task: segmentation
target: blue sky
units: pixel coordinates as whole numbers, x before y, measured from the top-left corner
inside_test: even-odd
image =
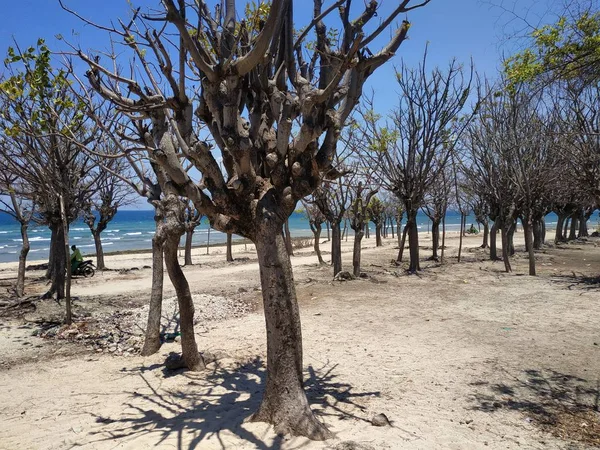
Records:
[[[403,43],[392,63],[379,69],[371,79],[366,89],[375,91],[376,108],[383,114],[395,106],[398,97],[393,68],[403,62],[414,67],[421,61],[424,49],[428,43],[428,64],[432,67],[436,65],[445,66],[453,57],[467,65],[472,58],[478,73],[494,78],[501,65],[502,55],[510,55],[524,41],[506,38],[522,32],[525,22],[516,19],[505,10],[514,10],[535,25],[553,18],[548,12],[556,8],[558,0],[432,0],[429,4],[408,14],[406,18],[412,23],[408,40]],[[3,19],[0,23],[0,57],[4,57],[7,47],[13,45],[13,38],[23,47],[33,46],[39,37],[45,38],[51,49],[66,49],[65,44],[54,38],[58,34],[85,50],[92,48],[98,50],[108,49],[109,40],[107,34],[83,23],[77,18],[62,10],[57,0],[21,0],[17,2],[2,0]],[[106,0],[99,2],[84,0],[64,0],[67,5],[92,21],[104,25],[109,25],[111,21],[118,25],[118,18],[126,19],[130,17],[130,6],[126,0]],[[312,14],[312,0],[295,1],[295,21],[298,29],[307,24]],[[159,6],[159,0],[131,0],[132,5],[144,8]],[[381,0],[380,17],[397,5],[398,0]],[[356,7],[362,7],[364,0],[353,0]],[[375,42],[370,48],[374,52],[379,49]],[[334,0],[324,0],[324,6],[328,5]],[[240,7],[245,3],[238,0]],[[0,65],[0,72],[5,69]],[[78,67],[84,68],[81,62]]]

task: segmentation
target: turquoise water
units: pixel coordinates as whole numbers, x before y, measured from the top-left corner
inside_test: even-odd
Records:
[[[153,211],[145,210],[123,210],[118,212],[114,219],[102,234],[102,239],[105,252],[117,251],[150,249],[152,237],[154,233]],[[9,262],[18,261],[18,254],[22,243],[18,225],[11,217],[5,214],[0,214],[0,262]],[[29,229],[31,249],[27,259],[34,260],[47,258],[50,244],[50,230],[46,227],[32,225]],[[71,243],[77,245],[81,250],[83,254],[91,254],[95,252],[93,240],[88,227],[80,220],[71,225],[69,236]],[[300,213],[294,213],[290,218],[289,225],[292,236],[297,237],[312,236],[307,219]],[[193,245],[197,246],[206,245],[208,238],[208,223],[205,219],[202,224],[197,228],[193,238]],[[446,219],[448,231],[457,231],[460,226],[460,215],[455,212],[449,212]],[[227,235],[211,229],[210,236],[210,243],[224,243]],[[420,231],[427,231],[430,223],[425,214],[419,213],[417,219]],[[555,214],[549,214],[546,219],[550,228],[557,222]],[[475,218],[470,216],[467,220],[467,226],[476,223]],[[374,233],[374,225],[370,223],[370,228]],[[323,232],[326,237],[326,231],[325,226]]]

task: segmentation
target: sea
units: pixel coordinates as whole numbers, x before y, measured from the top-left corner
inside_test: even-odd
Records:
[[[151,250],[151,242],[154,232],[153,210],[120,210],[102,234],[102,240],[105,253],[132,250]],[[0,213],[0,262],[17,262],[22,242],[18,223],[9,215]],[[45,226],[38,226],[31,224],[29,228],[30,252],[27,260],[42,260],[48,258],[50,239],[50,230]],[[71,224],[69,232],[70,243],[76,245],[84,255],[92,255],[96,252],[93,240],[89,227],[79,220]],[[197,228],[193,236],[193,246],[202,246],[222,243],[226,241],[226,235],[211,228],[209,237],[209,223],[205,218]],[[294,212],[288,221],[292,237],[312,237],[307,217],[302,213]],[[456,231],[460,229],[460,213],[451,211],[446,215],[446,230],[451,231]],[[431,223],[427,217],[421,211],[417,217],[418,226],[420,231],[429,231]],[[556,224],[556,215],[550,213],[546,218],[547,226],[551,228]],[[467,221],[467,228],[472,224],[477,225],[474,216],[468,216]],[[375,225],[370,223],[370,231],[374,233]],[[323,231],[323,239],[327,238],[325,225]],[[348,227],[348,231],[352,236],[352,230]]]

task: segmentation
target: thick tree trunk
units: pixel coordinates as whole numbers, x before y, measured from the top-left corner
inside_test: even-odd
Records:
[[[28,237],[28,222],[21,222],[20,229],[22,241],[22,245],[19,257],[19,263],[18,267],[17,280],[15,288],[17,297],[21,298],[24,294],[25,284],[25,277],[27,256],[29,252],[30,248],[30,243]]]
[[[579,232],[578,237],[587,237],[589,236],[588,232],[587,223],[587,219],[582,210],[579,220]]]
[[[391,230],[391,238],[394,239],[395,237],[395,233],[393,219],[394,218],[390,217],[389,222],[389,223]]]
[[[557,243],[563,242],[563,229],[565,222],[566,217],[562,214],[559,214],[558,216],[556,228],[555,232],[555,236],[554,240],[555,244],[559,244]]]
[[[365,235],[364,237],[368,239],[370,238],[370,234],[369,223],[368,221],[365,225]]]
[[[189,227],[186,231],[185,236],[186,236],[185,240],[184,259],[184,265],[186,266],[193,265],[191,253],[192,253],[192,243],[193,239],[194,229],[190,228]]]
[[[529,276],[536,276],[535,257],[533,241],[533,225],[531,219],[522,220],[526,248],[527,248],[529,260]]]
[[[48,280],[50,280],[53,278],[55,262],[55,256],[56,251],[58,230],[55,224],[49,226],[51,234],[49,249],[48,266],[44,277]]]
[[[570,217],[566,217],[565,222],[563,226],[563,233],[562,238],[564,242],[566,242],[568,237],[568,233],[570,224]]]
[[[177,294],[180,318],[182,357],[186,367],[190,370],[195,371],[201,370],[205,368],[205,364],[202,357],[199,353],[195,338],[194,327],[194,306],[192,297],[187,280],[179,264],[178,257],[178,246],[183,230],[178,232],[169,228],[164,250],[164,259],[168,274]]]
[[[98,270],[104,270],[106,269],[105,265],[103,249],[101,239],[100,232],[94,231],[92,233],[93,236],[96,252],[97,263],[96,266]]]
[[[502,252],[503,260],[505,267],[505,271],[508,273],[512,271],[512,270],[509,258],[510,253],[509,250],[509,242],[508,231],[503,227],[501,228],[502,246]]]
[[[300,318],[290,259],[287,253],[281,230],[262,230],[255,241],[259,264],[267,333],[267,372],[265,389],[259,409],[249,420],[266,422],[274,425],[276,433],[306,436],[315,440],[324,440],[332,436],[328,429],[317,420],[310,408],[303,387],[302,339]],[[339,223],[334,226],[339,236]]]
[[[440,222],[441,221],[437,220],[432,221],[432,229],[431,227],[432,234],[432,253],[431,260],[435,261],[439,261],[439,257],[438,253],[440,242]]]
[[[576,213],[574,213],[571,217],[571,223],[570,230],[568,238],[568,240],[573,240],[577,238],[577,231],[579,226],[578,221],[579,223]]]
[[[228,262],[233,262],[234,260],[232,253],[232,234],[227,232],[226,256],[227,263]]]
[[[497,255],[497,238],[498,230],[497,221],[494,221],[490,231],[490,260],[495,261],[499,260],[500,259]]]
[[[363,231],[355,232],[354,238],[353,257],[353,274],[356,278],[360,276],[361,269],[360,264],[361,266],[361,242],[364,235]]]
[[[161,342],[160,338],[164,275],[163,264],[164,242],[164,228],[163,217],[160,212],[155,212],[155,233],[152,240],[152,285],[147,324],[144,344],[141,352],[142,356],[147,356],[155,353],[161,348]]]
[[[466,215],[463,213],[461,213],[460,235],[459,239],[458,260],[457,258],[458,262],[461,262],[462,248],[463,240],[463,236],[465,232]]]
[[[408,272],[415,273],[420,270],[421,270],[420,266],[419,257],[419,250],[418,231],[416,217],[417,213],[408,213],[408,225],[409,249],[410,259]]]
[[[542,248],[544,240],[543,235],[543,219],[541,220],[533,220],[532,226],[533,242],[533,248],[539,250]]]
[[[322,255],[320,249],[320,237],[322,230],[322,225],[319,223],[315,223],[317,224],[311,225],[311,229],[313,233],[314,237],[314,242],[313,246],[314,250],[316,253],[318,258],[319,264],[323,264],[325,263],[322,257]]]
[[[489,223],[486,221],[482,223],[484,227],[482,245],[479,247],[484,249],[489,247],[489,232],[490,234]]]
[[[331,222],[332,236],[332,261],[334,277],[338,273],[342,271],[341,241],[341,231],[339,222]]]
[[[376,247],[379,247],[383,245],[382,242],[382,225],[381,223],[377,223],[375,228],[376,234]]]
[[[61,224],[54,224],[52,229],[53,241],[51,244],[51,258],[49,261],[49,266],[48,273],[50,277],[51,283],[50,289],[43,295],[43,298],[52,298],[56,294],[56,299],[61,299],[65,298],[65,288],[66,268],[65,263],[69,257],[69,252],[65,253],[65,237],[64,230]]]
[[[406,241],[406,236],[407,238],[409,224],[407,223],[404,227],[402,234],[402,237],[399,246],[399,252],[397,258],[397,262],[402,262],[405,245]]]
[[[327,236],[327,241],[330,241],[331,238],[330,233],[330,223],[328,222],[326,222]]]

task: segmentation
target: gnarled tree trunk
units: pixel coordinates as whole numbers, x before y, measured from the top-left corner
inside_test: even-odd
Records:
[[[178,245],[185,230],[180,215],[179,207],[177,198],[168,199],[166,214],[167,214],[165,228],[166,237],[164,251],[164,259],[169,277],[175,289],[178,301],[180,320],[182,359],[188,369],[195,371],[205,369],[205,364],[203,359],[199,353],[195,338],[194,327],[194,305],[188,282],[179,264],[178,255]]]
[[[291,237],[289,226],[289,220],[286,220],[284,226],[285,234],[285,238],[286,248],[289,255],[290,256],[294,256],[293,249],[293,247]]]
[[[43,298],[52,298],[56,294],[56,299],[61,299],[65,298],[65,288],[66,268],[65,264],[66,260],[69,256],[65,251],[65,236],[63,227],[59,222],[51,226],[52,233],[51,248],[51,259],[49,259],[48,275],[51,280],[51,284],[50,288],[43,296]]]
[[[267,333],[267,373],[265,390],[258,411],[251,417],[251,421],[263,421],[274,425],[276,433],[306,436],[315,440],[323,440],[332,436],[328,429],[317,420],[310,408],[303,387],[303,373],[301,323],[291,265],[281,230],[260,230],[255,242],[259,262],[262,291]],[[332,224],[333,231],[339,235],[340,223]]]
[[[573,213],[571,217],[571,223],[570,230],[568,238],[568,240],[573,240],[577,238],[577,233],[579,225],[579,221],[577,215],[577,213]]]
[[[509,250],[509,241],[508,232],[505,227],[501,227],[502,247],[502,254],[503,260],[505,267],[505,271],[508,273],[512,271],[512,270],[509,258],[510,253]]]
[[[563,229],[565,222],[566,217],[563,214],[559,214],[558,216],[556,228],[555,232],[555,236],[554,240],[555,244],[557,244],[563,241]]]

